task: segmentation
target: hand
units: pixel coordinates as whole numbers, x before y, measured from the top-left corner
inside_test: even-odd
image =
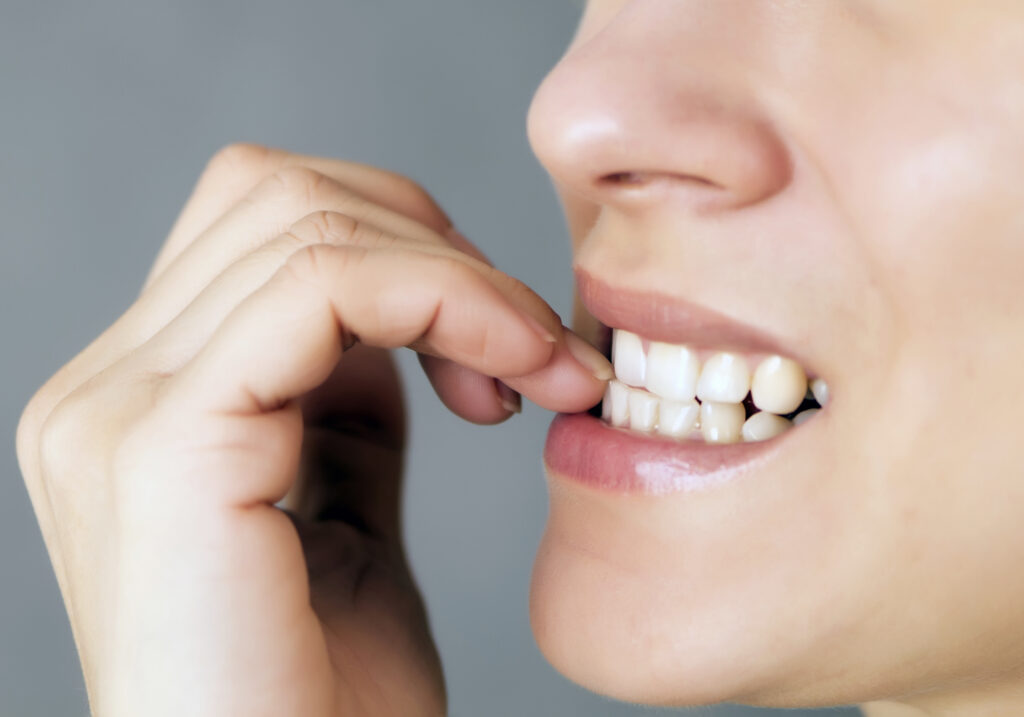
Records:
[[[604,358],[565,329],[554,312],[529,288],[489,266],[473,247],[453,233],[443,212],[411,181],[367,166],[236,145],[213,159],[168,239],[139,298],[119,320],[54,376],[29,402],[18,429],[19,459],[69,614],[94,714],[107,716],[258,715],[440,715],[446,710],[443,677],[423,607],[403,552],[399,513],[404,417],[395,371],[386,349],[408,345],[421,352],[425,369],[445,405],[469,420],[489,424],[507,418],[516,394],[500,389],[493,376],[551,410],[583,410],[598,401],[610,371]]]

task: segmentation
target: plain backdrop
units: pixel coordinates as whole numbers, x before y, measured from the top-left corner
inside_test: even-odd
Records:
[[[13,446],[17,416],[34,389],[117,317],[132,301],[155,254],[209,155],[226,143],[243,140],[367,162],[405,173],[426,186],[466,233],[505,271],[524,279],[566,317],[571,295],[568,247],[559,209],[546,177],[528,149],[524,119],[532,91],[568,43],[581,3],[570,0],[312,0],[235,2],[124,0],[5,2],[0,25],[0,324],[3,340],[0,386],[0,518],[0,716],[85,715],[86,701],[67,620],[17,467]],[[529,573],[547,508],[539,454],[550,415],[534,407],[497,430],[472,427],[445,413],[406,351],[401,359],[409,390],[413,428],[406,501],[409,547],[445,665],[453,716],[639,715],[651,710],[607,701],[571,685],[548,666],[534,646],[526,614]],[[763,714],[758,710],[726,706],[696,711],[707,716]],[[806,714],[860,714],[839,709]]]

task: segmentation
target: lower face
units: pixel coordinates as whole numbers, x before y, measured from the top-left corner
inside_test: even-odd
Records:
[[[550,428],[545,453],[551,512],[536,562],[531,597],[533,627],[542,650],[555,667],[579,684],[616,698],[650,704],[691,705],[730,701],[769,706],[813,706],[858,702],[942,688],[961,679],[966,668],[997,675],[1001,664],[1015,664],[1022,658],[1019,606],[1024,594],[1024,578],[1016,568],[1023,550],[1024,476],[1014,433],[1005,428],[1012,411],[997,408],[1000,381],[974,380],[968,388],[935,390],[977,370],[976,361],[1003,378],[1014,373],[1024,348],[1019,341],[1001,356],[984,352],[959,358],[938,346],[874,367],[859,362],[844,370],[822,362],[829,389],[818,410],[806,380],[800,409],[759,410],[755,389],[744,392],[735,424],[724,426],[700,409],[731,404],[700,392],[686,403],[653,392],[620,355],[615,357],[616,374],[641,385],[608,390],[603,406],[588,414],[558,415]],[[677,427],[679,414],[663,410],[682,402],[697,408],[689,430],[666,436],[665,415]],[[768,437],[744,434],[744,426],[763,414],[778,422],[780,433]],[[724,351],[756,373],[759,366],[779,359],[730,347]],[[699,349],[702,376],[723,352]],[[653,341],[640,339],[650,373]],[[794,412],[812,417],[794,426]]]
[[[916,696],[922,703],[1015,680],[1024,658],[1024,570],[1024,463],[1021,459],[1018,407],[1024,396],[1024,293],[1020,289],[1024,192],[1024,100],[1020,80],[974,56],[961,37],[945,36],[941,45],[958,48],[961,73],[977,75],[977,83],[943,81],[931,55],[901,57],[908,84],[879,87],[825,64],[836,86],[791,87],[817,125],[794,121],[794,171],[791,185],[765,205],[711,221],[668,208],[633,213],[560,184],[573,238],[579,293],[576,329],[608,352],[613,329],[643,358],[615,357],[619,393],[591,414],[558,416],[544,451],[552,507],[534,570],[530,609],[537,642],[552,664],[576,683],[617,698],[650,704],[691,705],[728,701],[770,706],[814,706]],[[791,421],[814,397],[759,402],[748,380],[773,355],[797,364],[806,381],[821,378],[829,389],[820,411],[794,427]],[[725,353],[745,366],[731,391],[700,390],[701,372]],[[531,120],[534,140],[557,112],[558,67],[535,98]],[[595,27],[562,60],[577,73],[598,53]],[[696,367],[691,395],[665,395],[690,382],[681,346],[692,350]],[[561,168],[548,136],[538,153],[558,182]],[[744,437],[743,424],[758,412],[774,429]],[[651,384],[636,362],[671,377]],[[651,350],[676,359],[673,370],[659,368]],[[877,57],[845,57],[862,69]],[[678,405],[696,406],[689,424]],[[843,60],[844,45],[834,42],[835,62]],[[729,377],[706,380],[728,387]]]
[[[656,377],[666,372],[659,362],[670,343],[641,340],[617,329],[615,359],[617,377],[634,385],[609,391],[599,414],[560,415],[551,426],[545,453],[551,499],[550,521],[537,558],[532,595],[534,628],[549,660],[570,678],[617,698],[656,704],[705,704],[725,699],[768,704],[833,702],[836,665],[805,659],[817,645],[848,643],[862,627],[863,617],[884,607],[858,584],[858,576],[883,573],[885,568],[852,529],[859,525],[890,523],[874,514],[883,505],[868,495],[856,501],[827,475],[855,457],[837,437],[848,430],[855,407],[844,392],[826,399],[819,387],[822,409],[817,411],[806,377],[797,396],[787,381],[758,380],[759,368],[780,362],[764,352],[692,350],[697,381],[684,379],[667,388]],[[743,431],[760,417],[773,419],[781,433],[770,437]],[[814,638],[803,650],[786,653],[796,634]],[[680,432],[677,405],[693,406],[686,428]],[[802,685],[779,690],[784,675],[800,674]],[[723,377],[723,354],[744,368]],[[724,422],[708,408],[726,408]],[[812,418],[792,425],[793,414]]]

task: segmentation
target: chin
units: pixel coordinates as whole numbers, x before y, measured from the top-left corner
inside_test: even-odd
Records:
[[[824,706],[852,703],[860,698],[842,648],[857,631],[860,605],[840,588],[828,555],[836,550],[826,533],[837,524],[826,512],[794,521],[769,507],[765,521],[749,520],[733,505],[716,505],[714,497],[685,495],[657,496],[626,495],[584,485],[549,470],[550,516],[534,567],[530,596],[531,625],[539,648],[556,670],[586,689],[624,702],[679,707],[731,702],[770,707]]]
[[[540,548],[534,570],[530,598],[531,625],[538,646],[551,665],[565,677],[588,690],[620,701],[659,706],[698,706],[734,700],[752,688],[757,668],[749,664],[750,638],[739,644],[735,628],[713,628],[720,614],[688,615],[685,606],[673,604],[672,593],[660,593],[662,580],[622,570],[576,544],[556,526],[549,527]]]

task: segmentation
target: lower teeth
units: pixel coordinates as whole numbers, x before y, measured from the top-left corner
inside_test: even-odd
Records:
[[[793,413],[782,415],[757,410],[748,396],[744,403],[729,403],[701,402],[697,399],[687,402],[673,401],[641,389],[629,386],[616,379],[609,383],[601,409],[602,420],[613,426],[649,434],[655,434],[680,440],[701,440],[711,443],[753,442],[767,440],[781,434],[813,417],[822,407],[809,391],[806,399]]]

